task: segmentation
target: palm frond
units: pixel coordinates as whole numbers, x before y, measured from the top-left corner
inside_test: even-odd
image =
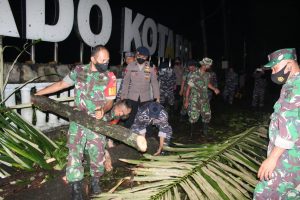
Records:
[[[186,199],[211,199],[215,200],[220,199],[251,199],[257,180],[256,176],[259,166],[265,157],[267,144],[267,130],[265,126],[253,127],[240,134],[234,136],[219,144],[195,145],[191,148],[187,148],[183,145],[180,145],[176,148],[169,148],[168,150],[176,152],[176,155],[162,156],[158,156],[144,155],[144,160],[121,160],[125,162],[136,165],[133,169],[134,176],[133,180],[137,183],[135,187],[111,193],[104,193],[94,198],[97,199]]]
[[[38,166],[44,169],[49,169],[52,167],[45,161],[49,158],[55,156],[55,153],[58,147],[55,143],[40,131],[33,126],[29,123],[24,120],[20,115],[12,110],[8,109],[4,106],[0,105],[0,170],[0,177],[4,178],[5,177],[9,176],[9,173],[5,171],[5,168],[15,168],[27,170],[34,170],[36,166]]]

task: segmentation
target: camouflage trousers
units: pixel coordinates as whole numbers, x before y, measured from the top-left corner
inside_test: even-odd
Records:
[[[104,159],[105,149],[105,136],[99,135],[88,129],[82,126],[75,123],[71,121],[68,133],[68,143],[67,145],[69,149],[68,160],[66,171],[66,175],[68,182],[73,182],[82,180],[84,176],[84,167],[82,166],[83,156],[84,152],[87,151],[89,155],[90,159],[90,172],[91,176],[98,177],[102,176],[104,172],[104,165],[105,157]]]
[[[210,90],[208,90],[208,98],[210,102],[213,96],[213,92]]]
[[[172,106],[174,105],[175,98],[174,93],[174,91],[166,91],[160,90],[160,103],[163,104],[168,104]]]
[[[254,193],[254,200],[280,200],[278,199],[287,200],[300,200],[300,165],[299,167],[300,159],[300,152],[295,150],[289,150],[283,153],[280,158],[277,162],[277,165],[272,175],[274,177],[268,181],[260,181],[256,186]]]
[[[209,123],[211,119],[211,113],[210,106],[208,98],[206,99],[202,99],[196,98],[191,96],[191,98],[189,104],[188,110],[189,122],[192,123],[196,123],[199,119],[199,118],[201,114],[203,124],[204,123]]]
[[[230,104],[234,103],[233,102],[233,101],[235,94],[235,87],[225,86],[223,93],[223,97],[224,101],[229,103]]]
[[[255,107],[258,105],[260,106],[258,107],[263,107],[264,105],[264,104],[265,88],[263,87],[254,87],[253,94],[252,102],[252,106]]]

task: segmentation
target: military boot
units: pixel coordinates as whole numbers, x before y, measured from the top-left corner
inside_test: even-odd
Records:
[[[99,185],[99,177],[91,177],[91,194],[94,195],[99,194],[101,193],[101,189]]]
[[[203,128],[202,126],[203,130],[203,133],[206,137],[208,134],[208,123],[204,123],[203,121]]]
[[[191,123],[190,124],[190,137],[194,136],[192,135],[195,134],[195,124]]]
[[[71,182],[71,188],[72,186],[71,195],[71,200],[83,200],[82,191],[82,182],[80,181],[74,181],[76,182]]]

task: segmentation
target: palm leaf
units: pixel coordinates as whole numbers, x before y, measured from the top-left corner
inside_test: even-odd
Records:
[[[251,199],[254,188],[257,183],[256,175],[259,165],[264,157],[262,153],[266,152],[267,142],[267,132],[265,126],[253,127],[240,134],[234,136],[219,144],[213,144],[207,145],[205,149],[203,145],[198,145],[189,146],[184,151],[185,145],[181,144],[174,148],[167,149],[176,152],[176,155],[162,156],[158,156],[144,155],[144,160],[122,160],[128,163],[138,165],[132,169],[135,176],[132,180],[142,185],[112,193],[104,193],[93,198],[96,199],[170,199],[211,199],[215,200],[220,199]]]
[[[0,110],[3,112],[0,112],[0,167],[3,165],[14,168],[29,170],[34,170],[36,166],[38,166],[44,169],[51,169],[51,166],[45,161],[50,157],[55,157],[55,153],[57,148],[57,145],[40,131],[38,130],[29,123],[22,118],[19,114],[9,109],[2,105],[0,105]],[[9,175],[3,168],[0,168],[0,177],[5,177]]]

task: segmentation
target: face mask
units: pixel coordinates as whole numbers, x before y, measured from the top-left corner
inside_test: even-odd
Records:
[[[103,63],[101,64],[97,62],[98,63],[94,64],[98,72],[102,73],[106,71],[108,68],[108,64],[110,63]]]
[[[278,72],[271,75],[271,80],[275,83],[281,85],[279,84],[284,84],[287,80],[289,76],[290,72],[290,70],[288,73],[284,74],[284,71],[287,66],[287,65],[284,67]]]
[[[139,64],[143,64],[146,60],[142,58],[137,58],[137,61]]]

